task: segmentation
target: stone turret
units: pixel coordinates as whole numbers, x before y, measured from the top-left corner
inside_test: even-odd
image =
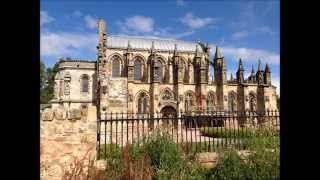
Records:
[[[256,79],[258,83],[259,84],[263,84],[263,79],[264,81],[263,76],[264,73],[262,69],[261,61],[259,58],[258,70],[256,74]]]
[[[221,85],[226,83],[227,80],[226,75],[226,69],[227,71],[226,64],[224,62],[224,58],[221,53],[217,45],[214,59],[214,65],[213,63],[214,69],[214,78],[217,84]]]
[[[249,80],[251,83],[255,83],[256,81],[255,71],[253,66],[252,64],[251,74],[249,78]]]
[[[104,67],[104,66],[106,62],[106,48],[107,40],[106,25],[105,21],[102,19],[100,19],[98,23],[98,30],[99,40],[97,48],[98,50],[98,64]]]
[[[97,76],[97,82],[96,95],[99,97],[96,97],[97,101],[96,103],[97,105],[97,115],[100,119],[101,117],[101,112],[104,108],[103,109],[102,104],[106,104],[107,100],[107,88],[108,90],[107,83],[106,77],[107,79],[106,68],[105,66],[107,62],[106,55],[107,46],[106,48],[107,41],[106,24],[104,20],[100,19],[98,22],[98,35],[99,37],[97,49],[97,71],[98,75]]]
[[[264,74],[264,83],[268,85],[271,85],[271,72],[268,64],[266,64]]]
[[[225,63],[224,62],[224,58],[221,53],[217,45],[213,62],[214,72],[214,78],[216,86],[217,86],[216,90],[217,98],[217,109],[220,110],[224,110],[226,107],[226,102],[224,96],[225,98],[224,86],[226,85],[227,81],[226,72],[227,74],[227,68]]]
[[[238,83],[243,83],[244,81],[244,70],[241,58],[240,57],[239,62],[237,73],[237,79]]]

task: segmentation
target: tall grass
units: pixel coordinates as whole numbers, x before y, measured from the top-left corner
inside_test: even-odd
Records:
[[[121,148],[115,145],[109,145],[103,146],[100,156],[106,159],[106,170],[98,170],[94,165],[92,161],[89,162],[87,169],[81,161],[75,163],[75,166],[65,173],[64,179],[68,180],[79,179],[109,179],[131,180],[140,179],[147,180],[156,179],[160,180],[175,179],[187,180],[192,179],[198,180],[213,179],[264,179],[279,179],[279,170],[280,166],[279,159],[279,137],[277,132],[267,131],[254,131],[255,136],[251,136],[246,139],[247,147],[250,153],[245,159],[234,150],[219,149],[218,165],[214,168],[209,170],[202,168],[196,160],[194,151],[186,151],[182,146],[178,146],[172,140],[170,134],[164,133],[155,133],[142,144],[137,143]]]

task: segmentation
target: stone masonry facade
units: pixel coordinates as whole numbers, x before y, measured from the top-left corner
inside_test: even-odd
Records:
[[[70,109],[90,105],[96,106],[98,119],[106,112],[121,113],[138,113],[175,112],[204,111],[225,110],[236,111],[251,110],[255,111],[276,110],[276,87],[271,84],[271,71],[267,63],[264,69],[260,61],[256,73],[252,66],[251,75],[245,79],[243,64],[240,58],[235,78],[226,79],[227,69],[225,61],[220,49],[216,46],[214,59],[210,60],[209,56],[210,52],[208,45],[200,42],[195,43],[173,40],[149,39],[134,37],[126,37],[108,36],[106,30],[106,23],[101,19],[98,23],[99,40],[97,48],[97,61],[65,60],[61,60],[59,66],[60,70],[56,75],[55,98],[51,101],[53,109],[60,106]],[[214,71],[214,76],[210,78],[210,71]],[[84,85],[88,87],[84,93],[82,90]],[[87,77],[83,85],[82,77]]]
[[[55,77],[54,98],[50,101],[52,108],[41,111],[41,155],[41,179],[61,179],[65,168],[77,158],[95,158],[97,146],[97,119],[103,119],[104,113],[145,113],[149,114],[160,113],[167,115],[183,112],[204,112],[220,110],[240,111],[249,110],[254,111],[277,110],[276,87],[271,84],[271,71],[267,63],[264,69],[259,61],[257,72],[252,68],[250,76],[245,78],[243,64],[240,58],[235,78],[226,79],[227,69],[225,61],[220,49],[216,46],[214,58],[210,59],[210,49],[207,44],[165,39],[150,39],[138,37],[108,36],[105,22],[101,19],[98,23],[98,30],[99,39],[97,49],[97,61],[61,59],[59,63],[59,70]],[[214,76],[210,78],[210,72],[214,72]]]

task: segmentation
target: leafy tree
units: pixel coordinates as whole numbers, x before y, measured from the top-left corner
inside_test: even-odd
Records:
[[[46,78],[46,74],[45,65],[41,60],[40,62],[40,89],[43,89],[45,84]]]
[[[44,83],[43,84],[47,81],[47,84],[43,86],[40,87],[42,87],[40,93],[40,101],[42,104],[46,104],[53,98],[54,94],[54,87],[55,81],[54,81],[56,73],[58,72],[58,63],[57,63],[52,67],[54,68],[47,68],[44,74],[46,75],[44,75],[40,74],[40,78],[44,77],[44,80],[40,79],[40,83]],[[41,62],[43,65],[42,65],[39,67],[45,69],[45,66],[44,66],[43,62]],[[40,68],[40,73],[41,73],[41,69]]]

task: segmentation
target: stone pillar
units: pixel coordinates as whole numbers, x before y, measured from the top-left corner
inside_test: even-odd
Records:
[[[244,96],[244,108],[245,110],[249,110],[250,109],[249,106],[250,108],[249,103],[249,94],[247,86],[246,88],[245,86],[243,90]]]
[[[147,65],[147,83],[151,83],[151,75],[152,77],[151,70],[151,65],[150,60],[148,60]]]
[[[169,60],[169,84],[172,84],[173,82],[173,65],[172,61]]]
[[[222,88],[223,100],[223,104],[222,108],[224,108],[221,110],[228,110],[228,92],[225,90],[227,89],[225,83],[223,86],[222,84]]]
[[[194,84],[194,69],[192,63],[189,63],[189,75],[190,79],[189,77],[189,82],[190,84]]]
[[[244,111],[245,109],[245,95],[244,91],[245,87],[243,84],[239,84],[237,88],[237,111]]]

